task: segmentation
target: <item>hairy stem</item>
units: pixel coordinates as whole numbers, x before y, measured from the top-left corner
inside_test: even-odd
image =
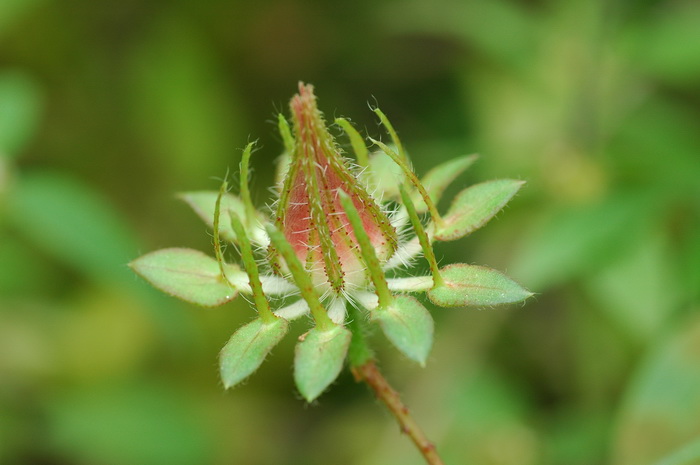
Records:
[[[367,329],[362,315],[359,310],[351,305],[349,305],[349,317],[348,326],[352,333],[352,337],[348,353],[348,359],[351,367],[357,367],[369,362],[373,359],[374,353],[367,342]]]
[[[355,366],[351,368],[353,375],[357,381],[365,381],[374,392],[377,398],[382,401],[394,416],[398,422],[403,433],[407,434],[423,456],[428,465],[445,465],[439,456],[433,443],[429,441],[425,434],[410,414],[409,410],[402,402],[399,395],[391,386],[381,373],[373,360],[370,360],[359,366]]]

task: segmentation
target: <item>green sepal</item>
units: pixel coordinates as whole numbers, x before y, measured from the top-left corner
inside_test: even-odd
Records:
[[[421,180],[421,181],[433,203],[437,205],[441,198],[445,190],[454,180],[474,163],[479,156],[474,154],[456,158],[443,163],[431,169]],[[428,211],[428,208],[419,192],[415,190],[411,197],[418,213],[424,213]]]
[[[155,251],[142,256],[128,264],[131,268],[155,287],[163,292],[191,303],[207,307],[219,306],[234,299],[237,294],[237,289],[222,276],[219,265],[215,259],[199,251],[185,248],[169,248]],[[237,265],[225,264],[226,277],[235,284],[242,279],[247,283],[247,277]]]
[[[517,192],[525,181],[515,180],[495,180],[474,185],[464,190],[457,195],[446,215],[442,217],[443,221],[442,225],[436,225],[435,240],[448,241],[454,240],[464,237],[485,224],[503,208],[506,204]]]
[[[213,222],[215,211],[216,200],[219,195],[219,191],[197,191],[195,192],[186,192],[178,194],[178,197],[187,203],[195,212],[209,227],[213,227]],[[220,223],[220,234],[223,239],[230,242],[237,243],[238,241],[230,225],[230,216],[229,211],[233,211],[240,217],[244,224],[251,224],[247,220],[246,208],[243,201],[239,197],[232,194],[227,193],[223,195],[221,202]],[[261,229],[256,227],[248,230],[252,242],[265,245],[264,234]]]
[[[310,402],[317,398],[338,376],[342,368],[352,336],[349,330],[341,326],[336,325],[324,331],[316,327],[310,330],[297,345],[295,350],[294,377],[296,385],[303,397]]]
[[[513,303],[525,300],[533,294],[499,271],[484,267],[464,264],[452,264],[441,269],[440,274],[444,281],[444,285],[433,288],[427,292],[428,298],[435,304],[442,307],[485,306]]]
[[[409,358],[424,366],[432,346],[434,327],[433,319],[425,307],[414,297],[406,295],[396,295],[393,300],[392,304],[384,308],[379,307],[372,312],[372,320],[379,323],[384,333],[397,349]]]
[[[258,369],[268,354],[280,341],[288,331],[288,322],[281,318],[276,318],[266,324],[260,317],[238,329],[221,350],[219,359],[220,375],[225,388],[230,388],[242,381]]]

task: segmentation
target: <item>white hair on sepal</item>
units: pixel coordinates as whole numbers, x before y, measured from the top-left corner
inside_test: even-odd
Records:
[[[410,267],[412,263],[423,251],[417,236],[414,236],[411,240],[407,241],[400,245],[388,261],[384,264],[383,269],[386,270],[390,270],[399,267]]]
[[[309,307],[304,299],[300,299],[291,304],[274,311],[274,314],[286,320],[293,320],[303,316],[309,313]]]
[[[260,255],[264,255],[267,253],[269,244],[268,245],[256,244],[252,244],[252,246],[254,254]],[[263,258],[257,258],[256,261],[260,262],[260,260],[267,262],[267,260]]]
[[[268,295],[288,297],[299,294],[299,290],[297,286],[282,277],[273,275],[262,275],[260,278],[262,284],[263,292]]]
[[[247,273],[243,272],[226,272],[226,280],[236,289],[244,296],[250,294],[252,295],[252,289],[250,285],[249,280]]]
[[[331,290],[329,286],[323,288],[323,291],[319,299],[322,303],[327,301],[330,300],[333,295]],[[327,282],[321,282],[313,286],[317,289],[323,286],[326,286]],[[325,306],[326,308],[326,304],[322,304]]]
[[[367,310],[373,310],[378,307],[379,302],[378,297],[375,292],[365,291],[358,291],[353,293],[354,301],[359,305]]]
[[[278,196],[272,198],[274,199],[270,202],[266,202],[264,207],[266,211],[267,209],[268,216],[272,216],[277,210],[280,200]]]
[[[404,238],[405,239],[408,233],[412,229],[410,225],[409,216],[405,207],[401,205],[397,205],[396,208],[391,210],[391,215],[389,216],[389,220],[391,224],[395,229],[400,239]]]
[[[350,288],[355,288],[359,289],[359,287],[352,285],[346,285],[341,291],[342,298],[344,298],[346,302],[353,306],[353,307],[357,308],[357,304],[354,298],[353,294],[354,290]]]
[[[391,278],[387,278],[387,285],[391,291],[400,292],[425,292],[433,287],[433,276],[411,276],[413,277]]]
[[[332,301],[328,307],[327,312],[328,315],[333,322],[337,324],[343,324],[345,320],[346,314],[346,299],[342,297],[337,297]]]
[[[373,193],[377,188],[376,183],[373,182],[373,175],[369,165],[365,167],[360,167],[359,171],[356,178],[357,180],[368,194],[370,194],[374,199]]]
[[[251,242],[257,246],[265,248],[270,245],[270,239],[267,233],[264,228],[260,223],[254,226],[252,233]]]
[[[357,179],[361,178],[360,177],[364,172],[366,168],[358,164],[355,160],[356,159],[344,157],[346,164],[346,166],[348,166],[350,170]]]

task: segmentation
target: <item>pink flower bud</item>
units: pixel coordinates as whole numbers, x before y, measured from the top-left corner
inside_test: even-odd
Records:
[[[294,128],[295,144],[277,211],[277,227],[282,231],[302,262],[313,275],[316,284],[327,283],[336,294],[350,286],[362,285],[366,279],[366,270],[357,242],[339,200],[337,193],[340,188],[351,197],[361,217],[363,225],[380,260],[386,260],[393,254],[397,242],[396,233],[386,214],[372,198],[340,152],[317,107],[313,87],[299,83],[299,94],[293,97],[290,104]]]

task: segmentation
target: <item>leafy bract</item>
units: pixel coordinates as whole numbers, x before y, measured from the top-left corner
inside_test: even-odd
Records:
[[[372,314],[372,318],[379,323],[386,337],[406,356],[424,366],[431,348],[433,340],[434,324],[431,315],[420,302],[412,296],[404,295],[395,296],[391,305],[384,308],[377,308]]]
[[[297,387],[304,398],[309,402],[315,399],[336,379],[342,368],[351,338],[351,332],[342,326],[334,326],[330,329],[323,331],[316,327],[309,331],[297,345],[295,350],[294,377]]]
[[[478,155],[473,155],[461,156],[443,163],[431,169],[421,180],[421,181],[433,203],[437,205],[441,198],[444,191],[458,176],[472,165],[478,157]],[[428,211],[428,208],[419,192],[415,191],[412,195],[412,199],[415,205],[417,212],[422,213]]]
[[[444,284],[428,291],[428,297],[434,304],[444,307],[479,306],[483,305],[487,306],[510,303],[521,301],[533,295],[509,277],[498,271],[484,267],[464,264],[454,264],[447,266],[440,270],[440,275],[443,279]]]
[[[219,191],[198,191],[194,192],[186,192],[178,194],[178,197],[187,203],[195,212],[209,227],[213,226],[214,213],[216,201],[219,194]],[[234,212],[247,224],[248,219],[246,213],[246,209],[241,199],[237,196],[228,193],[222,196],[221,204],[220,223],[220,228],[219,233],[223,239],[232,242],[237,243],[237,238],[230,225],[230,211]],[[248,231],[252,242],[261,245],[267,245],[267,239],[261,228],[257,226]],[[259,218],[255,218],[253,221],[257,222]]]
[[[207,307],[219,306],[234,299],[237,294],[237,288],[221,276],[219,265],[215,259],[199,251],[185,248],[169,248],[152,252],[142,256],[133,261],[129,265],[132,269],[155,287],[166,293],[188,302]],[[247,277],[237,265],[225,264],[227,278],[238,287],[247,284]]]
[[[524,183],[523,180],[495,180],[474,185],[464,190],[457,195],[447,213],[443,218],[444,224],[436,226],[435,239],[443,241],[455,240],[464,237],[485,224],[506,205]]]
[[[223,348],[220,354],[220,375],[225,387],[229,388],[237,384],[246,378],[259,368],[269,352],[275,347],[288,331],[288,322],[281,318],[277,318],[269,323],[264,323],[261,318],[257,319],[238,329]]]

